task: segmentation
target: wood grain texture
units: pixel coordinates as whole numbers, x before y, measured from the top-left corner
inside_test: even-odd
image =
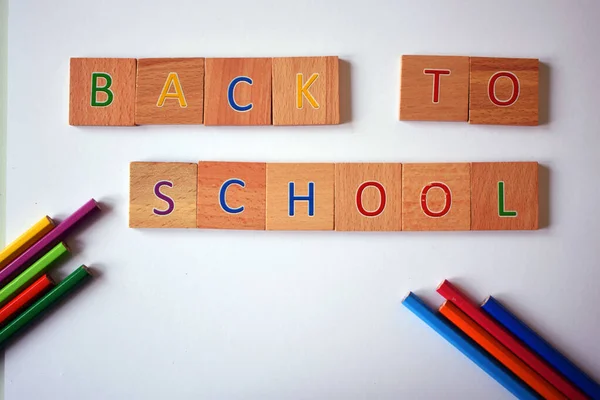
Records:
[[[400,99],[400,120],[441,121],[468,121],[469,85],[469,57],[459,56],[432,56],[402,55],[401,60]],[[439,89],[437,98],[434,98],[434,82],[435,74],[424,72],[429,69],[442,70],[448,70],[449,74],[439,75]]]
[[[273,125],[331,125],[340,123],[339,96],[339,61],[337,56],[329,56],[325,57],[296,57],[274,58],[272,74],[273,86]],[[302,74],[302,88],[306,85],[314,73],[319,75],[306,89],[307,94],[303,95],[303,91],[298,89],[297,74]],[[298,97],[299,91],[302,96],[302,107],[298,109]],[[318,107],[312,105],[307,96],[312,96]]]
[[[471,230],[538,230],[538,162],[491,162],[489,163],[471,163],[471,189],[472,203]],[[500,216],[500,190],[498,182],[503,182],[504,201],[503,214],[510,214],[515,211],[517,216]]]
[[[134,228],[196,228],[197,174],[198,167],[196,163],[146,162],[131,162],[130,167],[130,190],[129,227]],[[161,185],[158,189],[161,197],[154,193],[158,182],[169,182],[171,185]],[[172,211],[167,215],[159,215],[167,211]],[[165,198],[171,199],[171,205]]]
[[[266,163],[226,162],[199,162],[198,169],[197,228],[230,229],[245,229],[264,230],[266,214]],[[226,212],[220,202],[220,195],[222,184],[231,179],[236,179],[244,182],[244,187],[238,184],[228,185],[225,194],[226,205],[234,210],[243,206],[243,211],[236,213]]]
[[[334,185],[335,165],[327,163],[267,163],[267,209],[266,230],[334,230]],[[309,192],[309,182],[314,182],[314,216],[309,216],[309,210],[308,201],[295,201],[294,217],[289,215],[289,182],[293,182],[295,186],[294,190],[295,196],[307,196]]]
[[[402,181],[402,229],[408,231],[459,230],[469,230],[471,209],[470,186],[470,163],[424,163],[422,164],[403,164]],[[424,212],[421,203],[423,188],[435,182],[445,184],[449,189],[451,196],[450,208],[445,215],[438,217],[431,217]],[[429,209],[434,212],[441,212],[446,207],[446,195],[442,188],[434,187],[427,193],[426,202]]]
[[[70,87],[69,124],[77,126],[134,126],[136,59],[130,58],[70,58]],[[92,75],[95,71],[109,74],[113,80],[110,89],[113,94],[113,102],[107,106],[92,106]],[[97,101],[104,102],[107,98],[107,94],[101,92],[96,95]],[[100,78],[102,86],[106,80]]]
[[[204,117],[205,125],[272,125],[271,111],[272,87],[271,83],[272,67],[272,58],[206,58],[205,92],[205,112]],[[236,103],[243,106],[252,103],[252,109],[244,112],[236,111],[229,105],[228,96],[228,88],[233,78],[244,76],[251,78],[253,84],[241,83],[235,86],[234,96]]]
[[[335,231],[399,231],[403,228],[401,222],[402,212],[402,164],[396,163],[337,163],[335,167]],[[377,186],[366,186],[362,191],[361,196],[363,210],[372,213],[382,210],[379,214],[371,216],[361,213],[357,204],[357,192],[365,182],[378,182],[385,191],[385,202],[382,206],[382,196],[380,190]]]
[[[539,59],[511,58],[495,58],[473,57],[470,60],[470,89],[469,112],[469,122],[475,124],[522,125],[538,125]],[[508,101],[513,94],[513,81],[508,77],[501,77],[495,80],[495,85],[491,85],[491,78],[498,72],[512,72],[517,77],[519,84],[518,98],[514,104],[507,106],[500,106],[493,103],[488,90],[490,86],[495,87],[496,98],[502,101]]]
[[[136,97],[135,110],[135,121],[136,125],[153,124],[203,124],[204,82],[204,58],[150,58],[148,59],[139,59],[137,65]],[[160,106],[159,100],[165,86],[168,85],[168,93],[177,93],[176,85],[168,79],[171,73],[175,73],[179,82],[185,103],[180,103],[179,98],[167,97]]]

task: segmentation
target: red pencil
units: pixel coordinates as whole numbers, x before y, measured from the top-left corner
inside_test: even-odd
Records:
[[[47,274],[44,274],[0,309],[0,325],[6,323],[22,309],[27,306],[39,297],[55,284],[53,281]]]
[[[495,338],[529,366],[571,400],[585,400],[588,398],[579,391],[568,381],[545,363],[524,345],[509,334],[489,316],[473,303],[461,292],[453,285],[448,280],[444,280],[437,289],[438,293],[454,304]]]

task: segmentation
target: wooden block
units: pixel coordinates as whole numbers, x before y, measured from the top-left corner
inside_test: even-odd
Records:
[[[458,230],[469,230],[471,209],[470,200],[470,163],[432,163],[430,164],[403,164],[402,193],[402,229],[407,231]]]
[[[429,56],[403,55],[401,59],[400,112],[400,120],[441,121],[468,121],[469,86],[469,58],[461,56]]]
[[[266,199],[266,163],[220,162],[199,162],[198,169],[197,227],[202,228],[229,229],[244,229],[265,230]]]
[[[267,163],[267,213],[266,226],[267,230],[334,230],[334,182],[335,164],[307,163]]]
[[[273,125],[328,125],[339,124],[340,120],[339,103],[339,61],[337,56],[330,56],[326,57],[290,57],[273,59]]]
[[[134,228],[196,228],[197,164],[193,163],[131,162],[130,167],[130,196],[129,227]]]
[[[539,59],[509,58],[493,58],[471,57],[470,62],[470,85],[469,122],[475,124],[524,125],[538,125],[538,103]]]
[[[496,163],[471,163],[471,199],[472,206],[471,230],[538,230],[538,162],[498,162]]]
[[[79,126],[89,125],[110,126],[134,126],[136,58],[70,58],[70,95],[69,124]]]
[[[402,164],[396,163],[340,163],[335,165],[335,230],[340,231],[399,231],[403,228],[401,222],[402,212]]]
[[[137,65],[136,101],[135,106],[135,121],[137,125],[152,124],[203,124],[204,82],[204,58],[152,58],[150,59],[139,59]]]
[[[272,97],[271,88],[272,58],[206,58],[205,92],[205,125],[272,125],[271,110],[272,106],[271,101]]]

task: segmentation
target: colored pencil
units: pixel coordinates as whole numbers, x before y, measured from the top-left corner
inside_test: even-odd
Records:
[[[60,282],[56,286],[19,315],[12,321],[0,330],[0,346],[4,346],[10,338],[50,308],[56,302],[70,293],[87,280],[91,276],[87,268],[82,265]]]
[[[10,277],[18,273],[37,258],[45,251],[56,244],[64,237],[67,232],[95,210],[98,210],[98,205],[94,199],[91,199],[75,212],[67,218],[40,240],[9,264],[7,267],[0,271],[0,287],[3,286]]]
[[[406,307],[460,351],[489,375],[497,381],[519,399],[538,399],[537,395],[526,386],[497,363],[494,359],[452,327],[450,323],[437,313],[432,310],[420,299],[411,292],[404,299],[402,303]]]
[[[0,252],[0,269],[5,267],[49,232],[55,227],[54,221],[47,216],[45,216],[1,251]]]
[[[505,328],[529,347],[572,382],[582,391],[593,399],[600,400],[600,385],[575,365],[534,331],[503,306],[498,300],[491,296],[482,304],[481,308],[490,315]]]
[[[66,245],[61,242],[40,258],[28,268],[16,277],[0,290],[0,306],[4,304],[41,275],[56,261],[63,255],[69,251]]]
[[[571,383],[544,362],[528,348],[508,333],[489,316],[473,303],[461,292],[448,281],[444,280],[437,289],[438,293],[453,303],[466,314],[528,365],[535,371],[570,399],[573,400],[585,400],[587,397],[582,393]]]
[[[28,306],[46,292],[55,283],[47,274],[43,275],[3,307],[0,310],[0,325],[4,324],[12,319],[12,317],[22,309]]]
[[[439,309],[440,313],[453,323],[458,328],[489,353],[501,363],[538,393],[546,399],[551,400],[566,400],[565,396],[545,380],[511,352],[471,319],[450,302],[445,301]]]

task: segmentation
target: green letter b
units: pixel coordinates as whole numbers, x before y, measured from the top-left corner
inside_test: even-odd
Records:
[[[91,98],[91,107],[105,107],[110,105],[113,101],[114,97],[113,93],[110,89],[112,82],[112,78],[109,73],[97,72],[92,72]],[[106,100],[101,102],[97,101],[97,92],[104,92],[107,96]],[[106,82],[104,86],[98,87],[98,78],[104,78]]]

